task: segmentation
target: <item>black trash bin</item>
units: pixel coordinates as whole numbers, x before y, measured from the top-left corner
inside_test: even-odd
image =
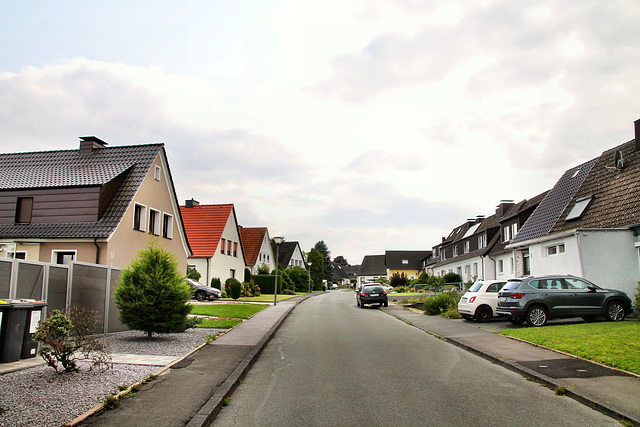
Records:
[[[24,335],[24,331],[27,315],[33,304],[10,300],[5,300],[5,304],[0,303],[2,307],[2,315],[0,335],[0,363],[14,362],[20,360]]]
[[[20,359],[34,358],[37,354],[38,341],[34,341],[33,337],[42,318],[44,308],[47,304],[41,301],[29,302],[33,306],[28,312],[26,318],[22,347]]]

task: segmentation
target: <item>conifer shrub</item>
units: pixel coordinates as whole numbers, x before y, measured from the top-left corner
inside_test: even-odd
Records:
[[[184,332],[187,327],[187,315],[191,312],[191,307],[188,303],[191,297],[191,288],[185,283],[185,277],[179,274],[179,264],[174,255],[153,241],[146,248],[138,252],[138,256],[123,271],[114,294],[115,301],[120,311],[120,319],[123,323],[133,329],[145,332],[150,341],[154,333],[165,333]]]

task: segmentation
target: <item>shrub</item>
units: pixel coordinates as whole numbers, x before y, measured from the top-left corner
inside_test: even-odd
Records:
[[[58,374],[65,372],[78,372],[77,360],[91,360],[94,366],[110,363],[110,357],[106,352],[105,344],[93,335],[96,323],[95,314],[81,307],[72,306],[65,312],[58,310],[53,310],[44,321],[40,322],[33,339],[42,343],[42,347],[38,353],[48,365],[55,369]],[[58,370],[60,364],[63,370]]]
[[[396,287],[401,287],[399,286],[405,287],[409,285],[409,280],[406,274],[405,273],[401,273],[401,274],[396,272],[391,276],[390,281],[390,285],[395,288]]]
[[[241,297],[242,289],[242,285],[238,280],[233,278],[230,278],[225,281],[225,287],[228,288],[228,292],[226,293],[230,294],[231,298],[235,300],[236,300]]]
[[[451,272],[452,273],[449,273],[445,274],[444,279],[445,283],[458,283],[462,282],[462,278],[459,274]]]
[[[249,283],[251,280],[252,275],[249,269],[247,268],[245,268],[244,273],[244,282]]]
[[[201,276],[201,275],[195,268],[187,266],[187,278],[189,278],[196,281],[197,282],[200,280]]]
[[[456,307],[459,300],[459,297],[455,291],[444,293],[431,297],[425,299],[424,304],[424,310],[425,314],[430,315],[440,315],[444,313],[452,307]]]
[[[640,312],[640,281],[638,282],[637,293],[633,296],[635,296],[634,303],[635,309]]]
[[[188,303],[191,297],[191,289],[185,282],[185,278],[179,274],[177,261],[174,255],[170,253],[156,243],[152,241],[146,249],[139,251],[138,255],[127,268],[123,270],[114,295],[115,302],[120,310],[120,321],[133,329],[146,332],[150,341],[154,333],[184,332],[186,328],[187,316],[191,312],[191,307]]]
[[[270,269],[268,265],[264,263],[263,263],[258,267],[257,274],[262,275],[269,275],[270,271]]]
[[[262,293],[269,294],[274,294],[275,275],[254,275],[253,278],[254,281],[261,291]],[[280,288],[278,293],[281,293],[281,288]]]
[[[296,295],[295,291],[294,291],[290,289],[284,289],[282,293],[284,295]]]
[[[220,278],[214,277],[213,277],[210,282],[210,286],[217,289],[222,290]]]

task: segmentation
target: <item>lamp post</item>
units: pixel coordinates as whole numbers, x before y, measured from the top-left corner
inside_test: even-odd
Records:
[[[274,306],[277,305],[278,282],[279,257],[279,247],[282,242],[285,239],[282,237],[274,237],[273,239],[276,244],[276,275],[275,279],[274,296]]]
[[[311,262],[307,262],[307,263],[309,267],[309,289],[308,293],[312,292],[311,291],[310,283],[311,271],[311,267],[312,263]]]

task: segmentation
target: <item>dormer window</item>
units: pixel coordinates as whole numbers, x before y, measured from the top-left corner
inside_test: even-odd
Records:
[[[403,259],[402,261],[402,265],[407,265],[409,264],[409,260],[407,259]]]

